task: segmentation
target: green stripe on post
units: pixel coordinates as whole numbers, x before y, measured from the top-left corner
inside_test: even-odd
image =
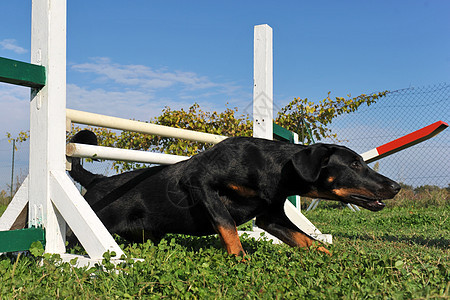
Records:
[[[45,245],[45,230],[41,228],[28,228],[26,229],[15,230],[7,231],[0,231],[0,252],[7,252],[24,251],[29,250],[32,243],[38,241]]]
[[[274,123],[273,124],[273,134],[275,139],[283,141],[287,141],[290,143],[294,143],[294,134],[290,131]]]
[[[291,143],[294,143],[294,133],[274,123],[273,124],[273,135],[274,139]],[[290,196],[287,198],[295,207],[296,205],[296,196]]]
[[[3,82],[18,85],[34,88],[40,89],[46,84],[45,67],[28,63],[18,61],[0,57],[0,82]]]
[[[295,195],[293,196],[288,196],[287,198],[295,207],[296,205],[296,196]]]

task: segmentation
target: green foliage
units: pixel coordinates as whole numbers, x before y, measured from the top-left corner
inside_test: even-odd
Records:
[[[302,135],[301,129],[302,120],[306,121],[311,130],[311,132],[316,141],[325,138],[337,139],[337,135],[328,128],[333,119],[340,115],[350,113],[355,111],[363,104],[369,106],[374,103],[380,98],[386,96],[388,91],[367,95],[363,94],[359,96],[351,98],[336,97],[331,99],[329,91],[327,98],[317,103],[310,101],[307,99],[296,98],[286,106],[280,110],[275,121],[277,124],[291,131],[299,133],[300,138]],[[305,132],[306,144],[312,143],[310,136]]]
[[[164,108],[161,115],[155,118],[152,123],[167,126],[227,136],[252,136],[252,123],[248,115],[236,116],[237,112],[237,108],[233,109],[228,108],[222,112],[208,112],[201,109],[198,104],[194,104],[187,111],[183,109],[177,110],[173,110],[168,107]],[[123,131],[119,134],[107,129],[101,128],[89,128],[96,133],[99,139],[99,145],[116,147],[126,149],[150,151],[179,155],[191,156],[205,150],[213,145],[179,139],[136,133],[136,132]],[[135,163],[121,162],[115,162],[113,165],[116,171],[128,170],[143,167],[144,165]],[[81,129],[78,127],[74,127],[68,138]]]
[[[8,139],[8,142],[11,143],[14,141],[15,141],[15,150],[17,150],[17,144],[25,141],[29,139],[29,130],[27,131],[23,131],[19,132],[18,136],[17,137],[13,137],[11,133],[7,132],[6,135]]]
[[[155,123],[166,126],[191,130],[227,136],[252,136],[252,123],[247,114],[236,118],[237,108],[233,109],[228,108],[223,112],[219,113],[215,112],[206,112],[201,109],[198,104],[193,104],[188,111],[182,110],[171,110],[168,106],[164,109],[161,115],[156,118]],[[161,152],[180,155],[194,155],[201,151],[205,150],[206,147],[212,145],[205,145],[201,143],[180,140],[172,138],[157,137],[153,142],[155,149]]]
[[[144,262],[128,259],[116,266],[112,262],[110,253],[104,254],[103,267],[74,269],[73,263],[59,263],[58,255],[43,254],[40,244],[32,247],[34,255],[4,256],[0,257],[0,298],[10,299],[71,298],[124,298],[229,299],[258,298],[269,299],[278,298],[289,299],[294,298],[333,299],[350,298],[354,299],[377,298],[400,299],[435,298],[449,299],[450,293],[449,209],[432,207],[427,209],[407,208],[388,209],[375,213],[365,210],[354,214],[351,210],[319,209],[307,213],[307,217],[324,232],[333,234],[333,245],[327,246],[334,254],[330,257],[319,252],[291,248],[285,245],[274,245],[266,241],[257,242],[253,239],[241,239],[248,254],[244,259],[227,255],[216,236],[196,237],[169,234],[158,246],[148,242],[141,244],[126,244],[121,246],[129,257],[142,258]]]
[[[401,190],[392,201],[387,201],[387,207],[419,207],[426,208],[432,206],[444,207],[450,205],[450,191],[444,188],[440,188],[436,186],[431,186],[427,185],[414,188],[410,186],[403,185]]]
[[[44,248],[41,242],[37,241],[35,242],[33,242],[30,247],[30,254],[36,257],[40,257],[43,256],[44,252]]]
[[[3,204],[0,203],[0,217],[6,209],[7,207],[7,205]]]
[[[0,193],[0,216],[2,212],[2,206],[4,206],[6,207],[9,203],[11,199],[10,195],[8,195],[8,194],[5,190],[1,190]]]

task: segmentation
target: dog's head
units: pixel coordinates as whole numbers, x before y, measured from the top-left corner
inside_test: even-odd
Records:
[[[384,208],[385,204],[381,200],[392,198],[399,192],[400,188],[399,184],[388,178],[372,170],[363,160],[361,156],[346,147],[326,144],[316,144],[307,147],[299,151],[292,159],[292,164],[300,179],[307,182],[311,189],[303,193],[304,196],[314,197],[332,200],[336,200],[361,206],[372,211],[378,211]]]

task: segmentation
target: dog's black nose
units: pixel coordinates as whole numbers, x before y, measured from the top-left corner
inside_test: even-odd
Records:
[[[401,187],[398,183],[394,182],[392,182],[390,186],[393,192],[396,194],[400,191]]]

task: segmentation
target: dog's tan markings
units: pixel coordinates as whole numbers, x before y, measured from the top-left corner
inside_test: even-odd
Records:
[[[310,247],[312,244],[314,240],[310,238],[304,234],[297,232],[292,232],[291,234],[292,238],[295,243],[296,244],[292,246],[303,247]]]
[[[304,248],[304,247],[308,248],[312,246],[315,241],[304,234],[297,232],[292,232],[291,236],[296,245],[291,245],[294,246],[300,247]],[[325,253],[331,256],[331,254],[325,247],[321,246],[317,247],[317,250]]]
[[[368,197],[372,197],[374,195],[365,189],[349,188],[340,188],[338,189],[334,189],[333,188],[332,193],[340,197],[344,197],[342,198],[348,197],[348,196],[357,194],[358,195],[363,195]]]
[[[222,226],[218,226],[217,229],[220,238],[224,246],[228,253],[228,254],[241,255],[245,255],[245,252],[241,244],[237,231],[236,227],[233,228],[235,229],[227,228]]]
[[[232,184],[228,184],[228,188],[229,188],[239,194],[240,196],[245,197],[253,197],[257,195],[257,192],[254,190],[250,188],[241,185],[230,183]]]
[[[312,190],[312,191],[307,192],[309,193],[302,194],[302,196],[313,198],[320,198],[325,196],[323,195],[317,191],[316,190]]]
[[[337,178],[335,177],[331,176],[327,178],[327,181],[330,183],[335,182],[333,181]]]

